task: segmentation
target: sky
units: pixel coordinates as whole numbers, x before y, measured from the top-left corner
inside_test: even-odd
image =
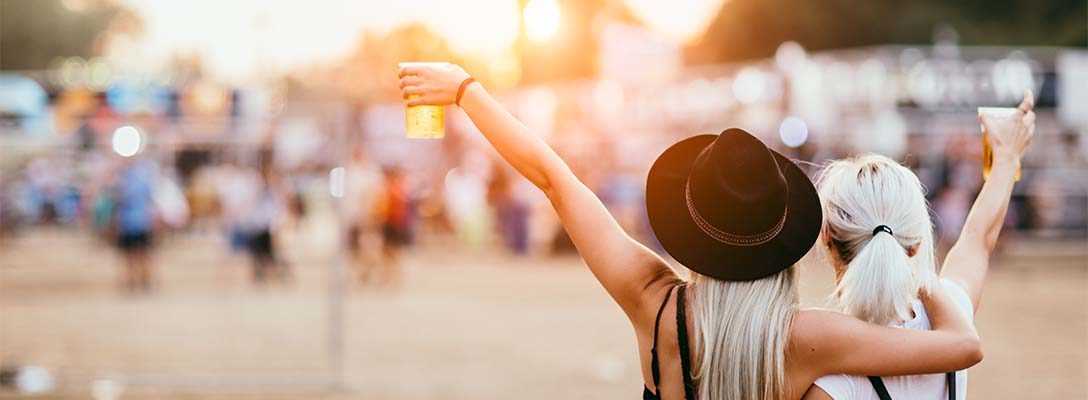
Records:
[[[200,52],[214,74],[226,78],[244,77],[259,69],[281,71],[303,64],[335,59],[352,51],[363,31],[385,32],[405,23],[422,22],[446,38],[455,52],[483,56],[499,54],[514,44],[520,27],[521,15],[517,0],[187,0],[120,0],[138,13],[144,21],[144,35],[138,39],[111,46],[109,57],[116,63],[134,68],[152,70],[178,52]],[[689,41],[702,32],[725,0],[688,0],[680,2],[665,2],[649,0],[624,0],[629,8],[652,29],[679,42]],[[555,16],[547,14],[540,19],[551,21]],[[563,28],[560,14],[558,30]],[[532,0],[548,3],[556,0]],[[532,8],[549,10],[549,6]]]

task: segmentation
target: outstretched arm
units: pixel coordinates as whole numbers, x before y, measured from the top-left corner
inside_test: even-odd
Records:
[[[674,273],[659,256],[627,235],[592,191],[577,179],[565,162],[542,140],[515,118],[477,82],[464,86],[459,105],[485,137],[507,162],[546,194],[578,250],[592,272],[608,292],[633,321],[653,318],[654,306],[642,307],[649,294],[657,294],[665,284],[677,279]],[[401,89],[409,105],[449,105],[455,103],[458,90],[469,76],[460,66],[446,64],[439,66],[415,66],[401,69]]]
[[[989,177],[985,182],[969,213],[959,238],[947,255],[942,268],[941,276],[963,287],[976,311],[979,304],[983,285],[989,266],[989,258],[999,236],[1009,204],[1011,192],[1015,181],[1015,175],[1020,167],[1020,161],[1031,140],[1035,125],[1032,94],[1028,91],[1019,107],[1019,112],[1006,123],[980,118],[988,134],[993,153],[993,163]]]

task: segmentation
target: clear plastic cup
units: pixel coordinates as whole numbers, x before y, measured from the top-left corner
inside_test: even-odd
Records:
[[[1016,123],[1016,119],[1019,115],[1019,111],[1017,108],[1005,107],[978,107],[978,116],[990,125],[996,127],[1010,127]],[[984,179],[988,179],[992,170],[993,162],[993,154],[992,147],[989,140],[989,134],[986,129],[986,124],[980,124],[982,129],[984,151],[983,156],[983,175]],[[1019,181],[1021,177],[1021,172],[1019,167],[1015,175],[1015,180]]]
[[[440,139],[444,137],[444,106],[422,105],[416,106],[406,106],[405,113],[405,119],[406,137],[412,139]],[[401,68],[413,66],[438,65],[444,65],[449,64],[444,62],[402,62],[397,65]],[[412,95],[408,99],[419,97],[416,95]]]

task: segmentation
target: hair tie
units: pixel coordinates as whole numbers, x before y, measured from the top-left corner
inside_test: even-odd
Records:
[[[894,234],[890,227],[886,225],[878,225],[872,232],[873,236],[875,236],[879,233],[881,232],[885,232],[889,234],[894,236]]]

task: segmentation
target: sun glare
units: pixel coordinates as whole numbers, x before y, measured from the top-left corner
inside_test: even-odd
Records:
[[[519,29],[520,11],[517,0],[478,0],[468,1],[422,0],[406,1],[352,0],[269,1],[265,0],[196,0],[176,1],[142,0],[117,0],[131,7],[143,19],[144,33],[129,43],[114,43],[119,47],[110,50],[111,60],[116,64],[153,70],[167,64],[175,54],[199,54],[213,76],[230,80],[243,80],[256,72],[268,73],[283,72],[299,66],[333,62],[356,49],[362,31],[382,35],[406,24],[420,23],[442,36],[454,51],[478,57],[490,57],[508,50],[515,44]],[[77,5],[88,0],[66,0]]]
[[[556,0],[530,0],[523,10],[523,17],[527,37],[532,41],[538,43],[542,43],[547,41],[553,37],[558,30],[561,14],[559,6]]]
[[[626,0],[629,9],[652,30],[681,43],[688,43],[700,37],[717,15],[725,0],[691,0],[683,2],[681,6],[675,2],[652,0]]]

